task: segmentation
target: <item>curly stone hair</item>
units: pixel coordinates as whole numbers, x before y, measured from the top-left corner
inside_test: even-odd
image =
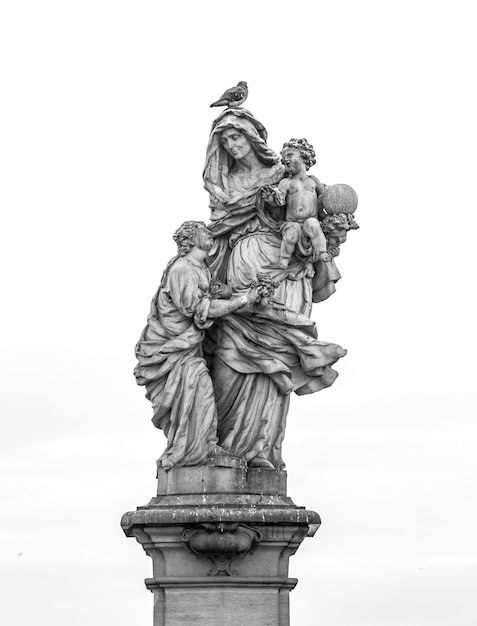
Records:
[[[202,227],[206,228],[205,222],[200,221],[186,221],[174,232],[173,238],[177,245],[178,249],[178,255],[183,256],[188,253],[194,244],[193,241],[197,228]]]
[[[316,164],[315,152],[313,146],[304,138],[297,139],[292,137],[289,141],[284,143],[282,148],[281,155],[287,149],[294,149],[298,150],[305,164],[306,170]]]

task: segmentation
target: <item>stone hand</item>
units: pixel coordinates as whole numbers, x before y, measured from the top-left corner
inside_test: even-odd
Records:
[[[325,252],[320,252],[318,255],[318,260],[326,262],[331,260],[332,256],[330,252],[324,251]]]
[[[256,286],[251,288],[250,288],[246,294],[247,302],[247,304],[253,304],[259,302],[262,296],[262,289],[264,288],[259,285]]]
[[[229,299],[232,295],[232,291],[231,287],[218,280],[215,276],[213,276],[210,285],[210,293],[213,298],[225,299]]]
[[[270,205],[275,208],[284,206],[285,202],[285,196],[278,187],[274,187],[270,185],[267,185],[260,188],[260,193],[262,200]]]
[[[268,202],[273,202],[274,198],[273,189],[270,185],[267,185],[260,188],[260,193],[263,199],[264,200]]]
[[[339,246],[329,246],[328,249],[328,251],[332,258],[338,256],[340,252],[340,250]]]

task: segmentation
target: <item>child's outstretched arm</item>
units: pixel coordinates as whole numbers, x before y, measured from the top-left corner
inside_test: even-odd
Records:
[[[282,179],[278,186],[272,186],[268,185],[261,188],[261,193],[264,200],[269,204],[275,207],[280,207],[286,205],[286,197],[288,189],[289,183],[288,179]]]

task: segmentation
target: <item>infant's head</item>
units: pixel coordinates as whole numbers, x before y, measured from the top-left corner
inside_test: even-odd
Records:
[[[315,152],[312,145],[304,138],[299,139],[293,138],[284,144],[281,153],[282,160],[286,166],[286,156],[294,152],[299,154],[305,165],[306,170],[316,164]]]

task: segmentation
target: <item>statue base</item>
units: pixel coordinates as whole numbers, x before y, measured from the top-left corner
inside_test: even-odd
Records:
[[[286,471],[261,468],[228,467],[208,465],[195,467],[176,467],[169,471],[158,469],[158,492],[150,503],[124,515],[121,524],[126,535],[137,539],[153,562],[153,577],[146,579],[146,587],[154,593],[154,626],[243,626],[285,626],[289,624],[289,593],[296,585],[298,579],[288,578],[288,562],[306,536],[313,536],[320,525],[319,514],[296,506],[286,494]]]

